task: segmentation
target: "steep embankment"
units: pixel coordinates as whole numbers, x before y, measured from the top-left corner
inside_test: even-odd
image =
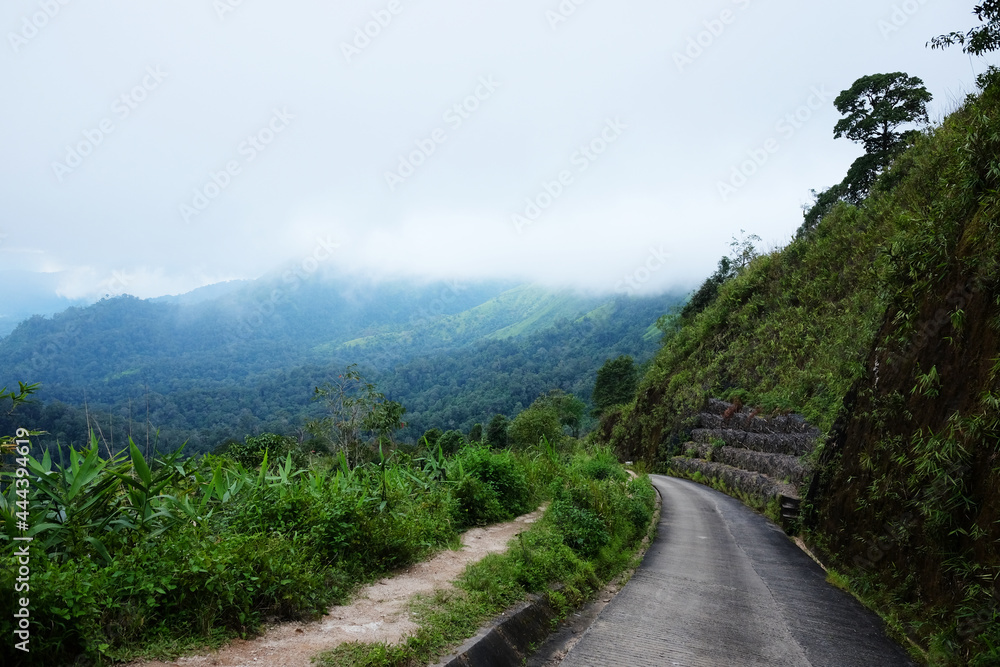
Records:
[[[815,476],[803,483],[806,535],[830,564],[848,575],[854,591],[890,617],[897,632],[921,646],[931,664],[1000,664],[1000,316],[1000,90],[994,86],[966,104],[901,157],[862,206],[838,205],[814,231],[779,252],[760,258],[721,288],[717,300],[667,339],[633,404],[605,421],[601,431],[626,456],[666,463],[688,441],[709,396],[737,399],[768,414],[800,412],[830,438],[818,453]]]

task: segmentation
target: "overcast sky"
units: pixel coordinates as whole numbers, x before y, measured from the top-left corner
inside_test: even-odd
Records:
[[[686,289],[703,280],[740,229],[762,236],[765,249],[786,244],[798,226],[810,191],[838,182],[861,148],[833,137],[835,95],[864,74],[898,71],[921,77],[935,96],[931,116],[938,119],[956,107],[987,63],[954,50],[933,52],[924,45],[935,34],[975,26],[971,0],[853,0],[819,3],[784,0],[716,0],[694,3],[633,0],[385,0],[338,2],[313,0],[6,0],[0,10],[0,60],[5,102],[0,148],[0,265],[30,281],[33,273],[49,273],[62,296],[91,298],[124,292],[150,298],[228,279],[257,277],[285,262],[404,277],[518,278],[604,291]]]

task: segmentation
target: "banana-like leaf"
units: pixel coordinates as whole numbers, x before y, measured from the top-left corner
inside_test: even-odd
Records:
[[[108,565],[112,560],[104,544],[96,538],[92,536],[88,536],[84,540],[89,543],[103,560],[103,565]]]
[[[133,468],[136,473],[145,486],[147,490],[152,486],[152,474],[146,462],[135,443],[129,438],[130,454]]]

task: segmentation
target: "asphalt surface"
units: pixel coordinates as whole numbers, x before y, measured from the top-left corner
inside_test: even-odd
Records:
[[[678,479],[652,476],[663,502],[657,538],[631,580],[603,611],[561,663],[566,667],[662,666],[705,667],[783,666],[889,667],[914,665],[903,650],[884,634],[881,620],[850,596],[825,582],[825,572],[775,525],[728,496],[701,485]]]

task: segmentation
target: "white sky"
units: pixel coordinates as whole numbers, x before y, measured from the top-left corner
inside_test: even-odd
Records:
[[[224,279],[257,277],[283,263],[327,255],[320,241],[340,244],[329,261],[339,268],[403,277],[520,278],[612,293],[628,275],[642,291],[692,287],[708,274],[740,229],[762,236],[765,248],[785,244],[794,233],[810,191],[838,182],[861,148],[833,137],[835,95],[862,75],[900,70],[922,78],[934,96],[932,118],[954,109],[987,64],[954,50],[933,52],[924,45],[935,34],[975,26],[971,0],[850,0],[817,4],[784,0],[717,0],[695,3],[629,0],[379,0],[351,2],[235,0],[7,0],[0,11],[0,69],[5,99],[0,148],[0,265],[30,281],[32,272],[59,273],[59,293],[72,298],[126,292],[143,297],[182,292]],[[772,137],[778,150],[724,202],[717,185]],[[385,176],[420,143],[434,151],[390,187]],[[517,228],[511,218],[539,198],[548,207],[530,224]],[[707,47],[681,67],[675,57],[700,38]],[[366,24],[376,36],[345,53]],[[553,21],[560,7],[575,9],[564,21]],[[799,127],[778,121],[799,111]],[[592,142],[601,155],[578,152]]]

